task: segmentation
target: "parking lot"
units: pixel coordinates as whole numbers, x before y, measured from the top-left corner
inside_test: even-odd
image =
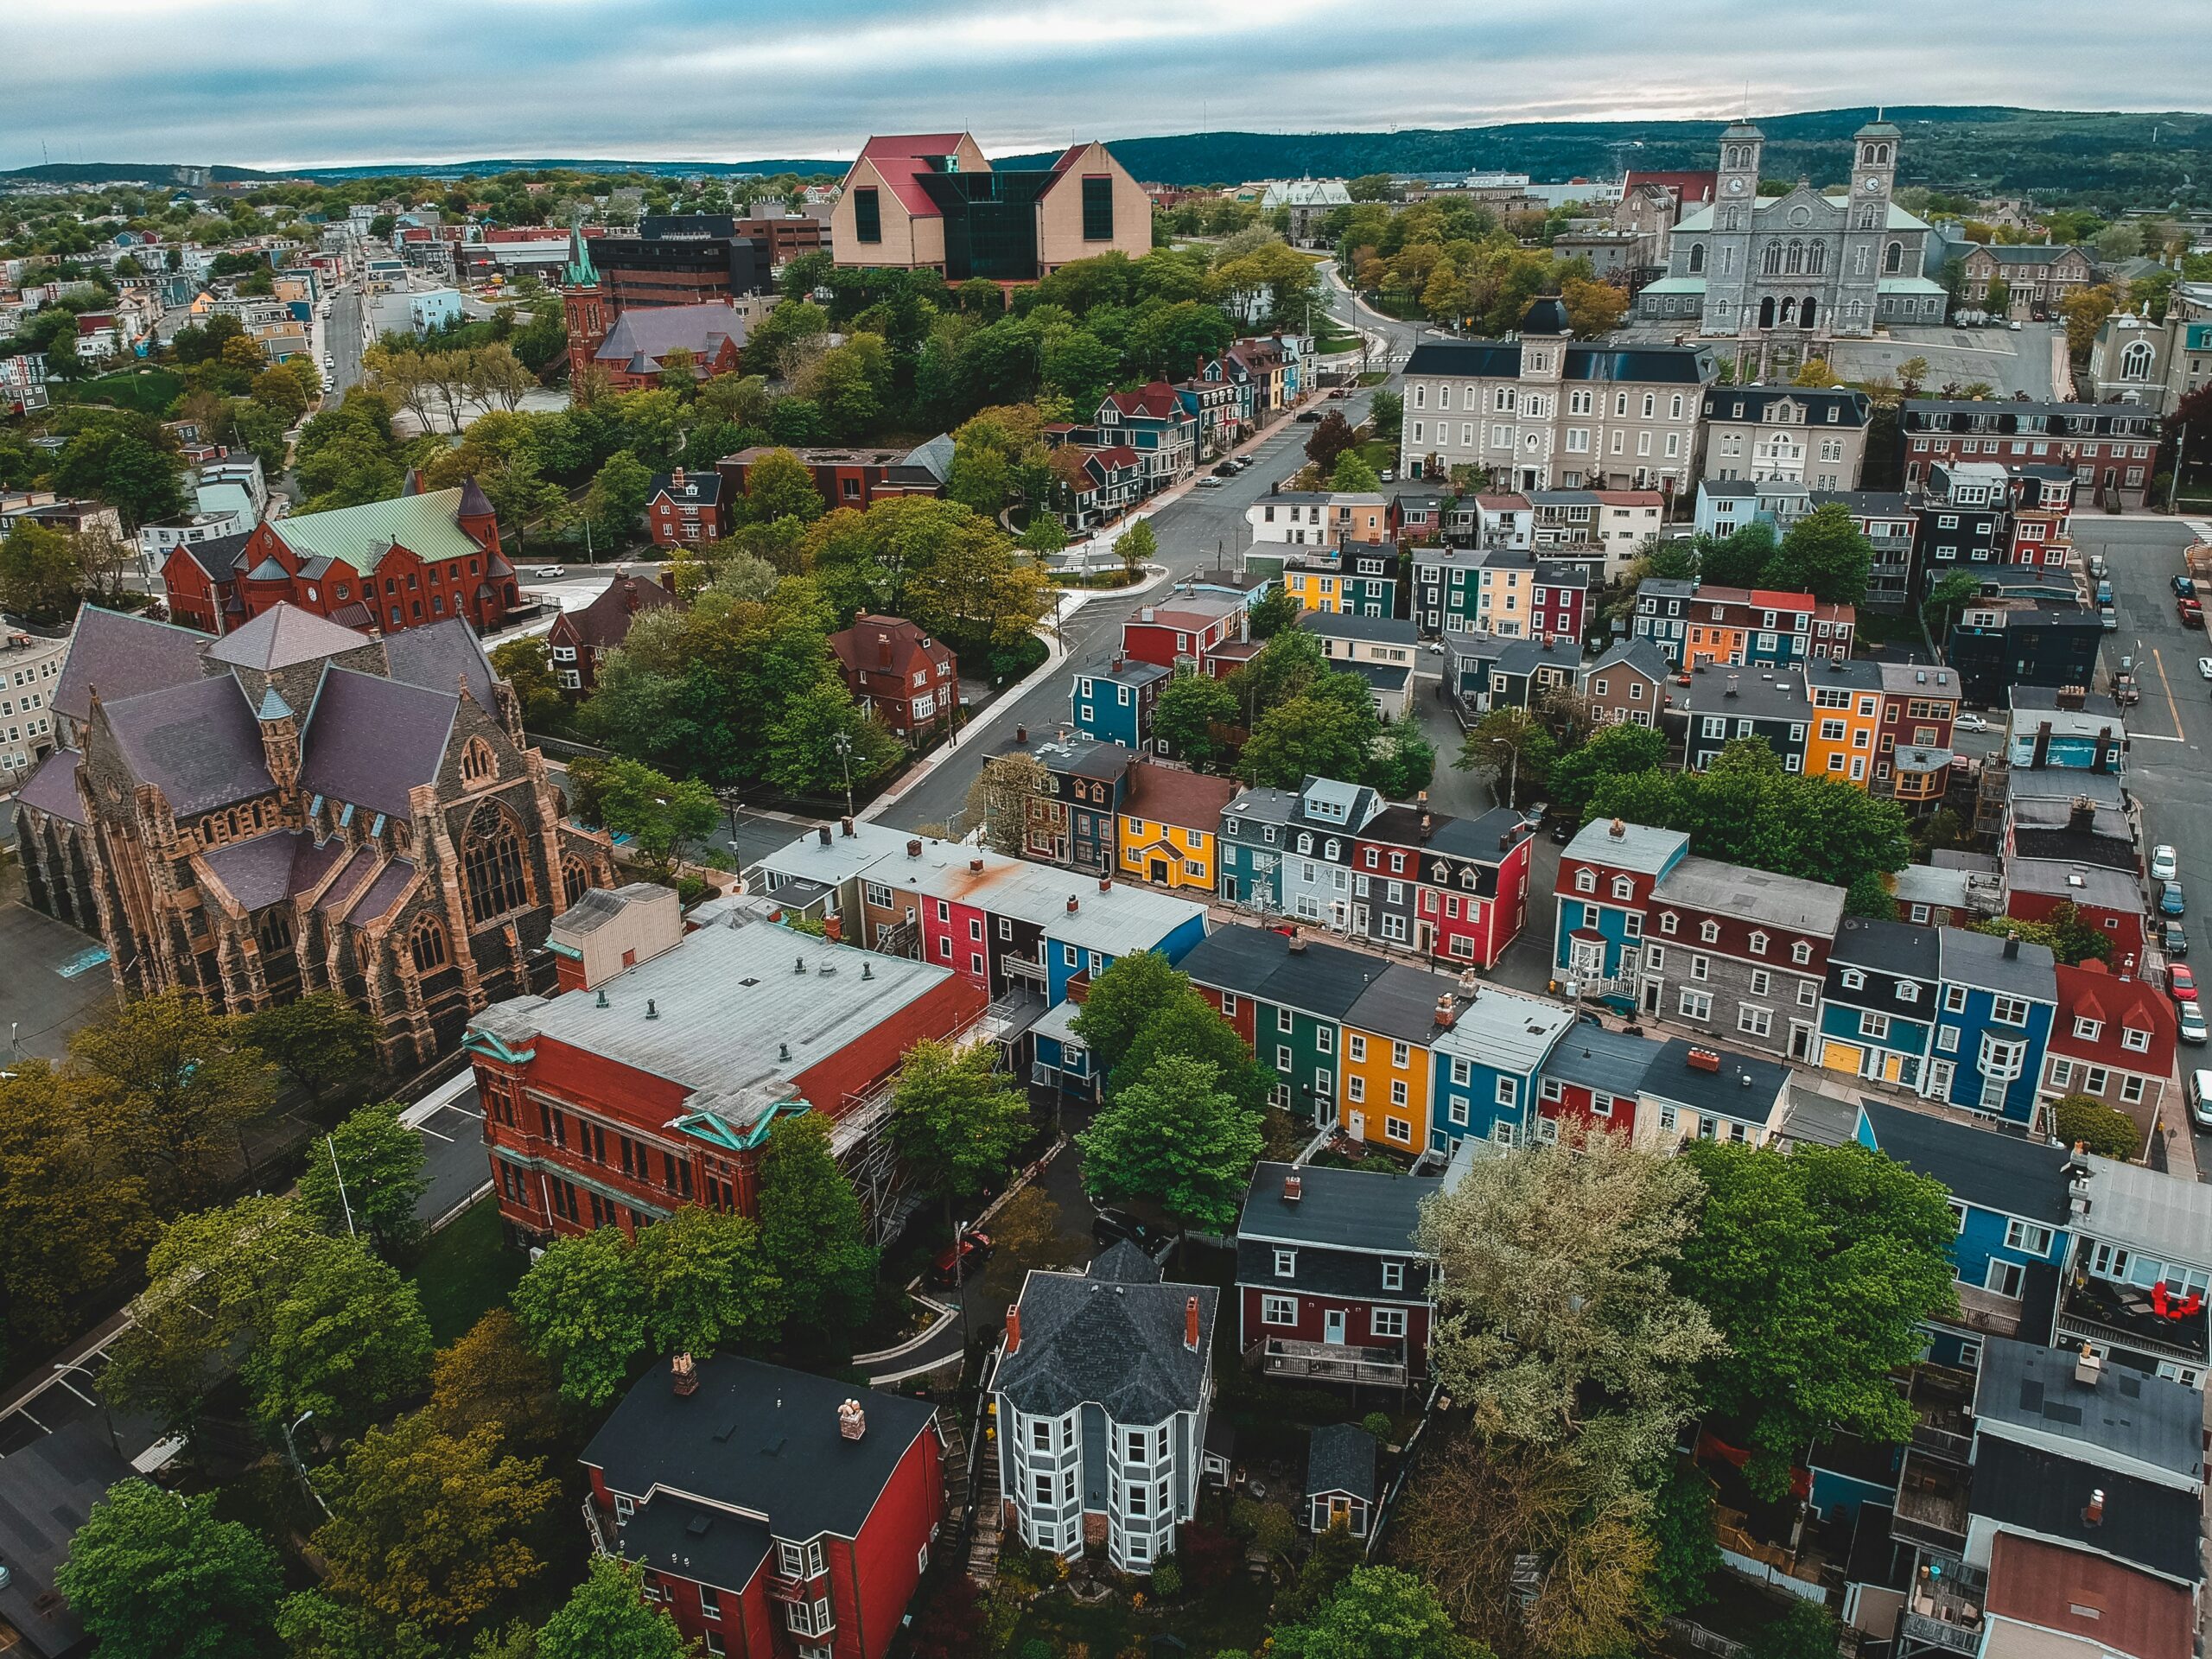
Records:
[[[68,1035],[111,1005],[114,990],[105,950],[98,941],[19,902],[19,887],[0,901],[0,1037],[10,1041],[12,1056],[60,1058],[67,1051]]]

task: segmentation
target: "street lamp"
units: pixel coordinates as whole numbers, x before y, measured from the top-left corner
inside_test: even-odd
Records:
[[[849,734],[840,731],[834,737],[834,745],[841,760],[847,804],[847,817],[851,817],[855,812],[849,760],[852,745]]]

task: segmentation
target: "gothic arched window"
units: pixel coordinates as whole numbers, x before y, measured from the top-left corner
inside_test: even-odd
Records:
[[[414,965],[418,974],[429,974],[447,964],[448,958],[445,931],[437,919],[425,915],[416,925],[410,937],[410,949]]]
[[[474,784],[490,781],[498,775],[497,758],[490,744],[480,736],[471,738],[464,748],[461,766],[461,773],[465,781]]]
[[[1793,238],[1788,245],[1786,269],[1791,275],[1802,273],[1804,263],[1804,251],[1802,242]]]
[[[1885,274],[1896,274],[1901,272],[1903,266],[1903,250],[1901,242],[1893,240],[1885,245],[1883,260],[1883,268]]]
[[[2155,356],[2154,348],[2148,341],[2139,340],[2130,344],[2121,354],[2121,378],[2138,381],[2147,380],[2152,374]]]
[[[574,906],[592,886],[589,872],[581,861],[570,859],[564,861],[563,869],[563,906]]]
[[[1694,274],[1702,273],[1705,269],[1705,248],[1703,244],[1692,244],[1688,253],[1688,268],[1689,273]]]
[[[261,949],[267,953],[278,952],[289,948],[294,939],[294,925],[292,914],[289,911],[278,909],[270,912],[261,918],[257,930]]]
[[[461,845],[461,861],[471,925],[477,925],[529,905],[522,839],[512,817],[493,807],[478,814]]]

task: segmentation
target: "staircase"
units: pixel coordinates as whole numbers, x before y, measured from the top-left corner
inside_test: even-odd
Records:
[[[971,1499],[967,1436],[956,1414],[941,1406],[935,1414],[934,1423],[944,1451],[945,1490],[947,1497],[946,1527],[957,1530],[964,1523]]]
[[[1001,1477],[998,1440],[987,1427],[969,1495],[974,1526],[969,1559],[969,1574],[979,1586],[988,1589],[995,1581],[1001,1542],[1001,1505],[999,1492]]]

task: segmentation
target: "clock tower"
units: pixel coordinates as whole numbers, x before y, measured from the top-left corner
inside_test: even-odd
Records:
[[[1712,228],[1705,265],[1707,284],[1700,332],[1709,335],[1736,336],[1750,327],[1756,302],[1751,295],[1751,231],[1756,206],[1764,134],[1758,127],[1746,120],[1731,124],[1721,135],[1716,191],[1711,213]]]
[[[1888,237],[1889,211],[1895,180],[1901,130],[1878,116],[1853,134],[1854,155],[1832,332],[1843,335],[1870,335],[1879,312],[1879,283],[1884,277],[1913,277],[1922,276],[1916,258],[1908,270],[1902,241]],[[1891,253],[1892,240],[1897,241],[1897,252]]]

